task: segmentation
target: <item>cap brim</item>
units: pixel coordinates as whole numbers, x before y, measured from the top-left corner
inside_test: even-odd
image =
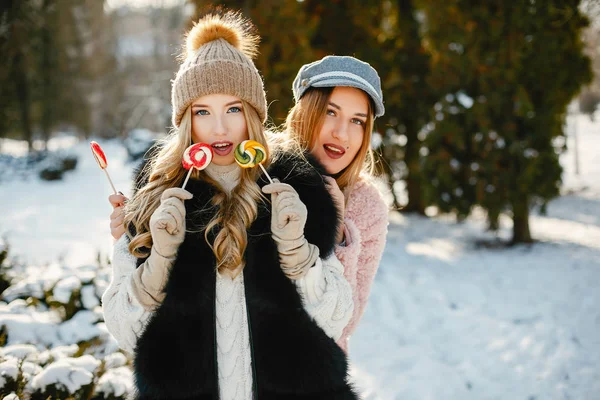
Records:
[[[372,100],[374,104],[375,108],[375,117],[379,117],[383,115],[385,111],[383,106],[381,102],[376,95],[371,89],[366,86],[354,81],[348,80],[341,81],[339,80],[324,80],[311,83],[307,90],[311,87],[351,87],[359,89],[366,93]]]

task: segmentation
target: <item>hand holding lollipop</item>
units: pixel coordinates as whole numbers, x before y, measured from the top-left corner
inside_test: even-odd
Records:
[[[106,169],[107,167],[107,160],[105,155],[102,149],[98,143],[94,141],[91,141],[90,144],[92,152],[97,162],[100,167],[105,173],[114,192],[115,195],[117,192],[113,183]]]
[[[262,164],[266,161],[267,157],[265,148],[259,143],[253,140],[244,140],[235,148],[234,155],[236,162],[243,168],[251,168],[257,165],[261,168],[270,182],[273,183],[273,181]]]
[[[185,187],[193,169],[201,170],[205,168],[209,165],[212,160],[213,156],[212,148],[208,144],[204,143],[196,143],[188,147],[185,151],[182,160],[183,167],[189,171],[183,184],[182,188],[186,188]]]

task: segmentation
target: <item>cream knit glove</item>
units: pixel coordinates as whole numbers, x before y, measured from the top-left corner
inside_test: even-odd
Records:
[[[185,236],[185,219],[186,213],[183,201],[192,198],[192,194],[181,188],[169,188],[163,192],[160,204],[151,216],[149,225],[153,243],[152,249],[148,258],[132,275],[132,286],[134,294],[144,308],[151,310],[157,307],[164,298],[163,288],[166,283],[170,269],[175,259],[177,251]]]
[[[272,211],[271,224],[272,236],[277,245],[281,267],[287,277],[294,280],[302,278],[315,263],[319,256],[319,248],[307,242],[304,236],[304,229],[307,217],[307,209],[300,199],[298,194],[293,187],[284,183],[276,182],[262,187],[263,193],[272,194]]]

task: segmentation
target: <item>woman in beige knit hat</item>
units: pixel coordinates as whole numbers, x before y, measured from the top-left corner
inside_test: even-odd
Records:
[[[348,369],[345,354],[336,343],[353,313],[352,290],[343,275],[343,267],[333,255],[339,220],[335,203],[320,175],[327,172],[312,155],[271,148],[266,167],[270,176],[279,179],[270,185],[259,168],[241,169],[233,159],[233,148],[243,140],[252,139],[267,147],[263,124],[266,117],[266,101],[261,78],[252,61],[258,41],[251,24],[237,13],[210,14],[200,19],[188,33],[185,54],[172,88],[174,130],[151,152],[135,175],[134,194],[125,207],[124,224],[128,230],[114,245],[112,282],[102,298],[105,324],[123,349],[133,354],[136,399],[219,399],[223,400],[278,399],[357,399],[347,381]],[[194,172],[185,189],[181,188],[186,172],[180,161],[186,148],[196,141],[210,144],[215,156],[207,169]]]

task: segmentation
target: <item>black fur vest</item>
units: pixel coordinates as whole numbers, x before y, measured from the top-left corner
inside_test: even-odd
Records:
[[[294,284],[281,272],[276,245],[270,234],[270,204],[259,203],[258,217],[248,231],[248,243],[245,255],[244,279],[251,347],[253,376],[253,398],[260,400],[349,400],[358,398],[347,382],[348,370],[346,356],[339,346],[319,328],[304,309],[301,298]],[[218,399],[217,360],[215,330],[215,300],[216,286],[215,257],[201,232],[187,233],[180,248],[165,289],[166,297],[149,321],[137,344],[134,362],[134,375],[138,400],[208,400]],[[309,155],[310,165],[300,157],[288,154],[280,154],[274,158],[268,170],[270,175],[293,186],[308,209],[308,218],[305,229],[305,236],[309,242],[319,246],[321,258],[333,252],[337,220],[336,209],[320,175],[325,171]],[[190,180],[185,188],[195,196],[186,202],[186,226],[188,231],[205,226],[216,210],[210,201],[217,189],[206,181]],[[135,179],[139,188],[144,183],[144,177],[139,174]],[[269,183],[262,176],[258,185]]]

